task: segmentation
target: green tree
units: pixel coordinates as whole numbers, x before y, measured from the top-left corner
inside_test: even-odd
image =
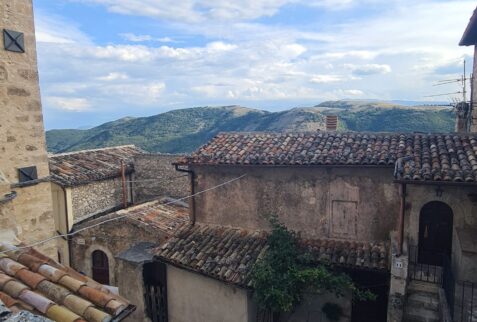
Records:
[[[294,232],[289,230],[274,217],[270,219],[272,227],[271,233],[268,237],[268,248],[263,257],[257,261],[252,272],[252,281],[255,291],[254,296],[260,308],[276,313],[285,312],[292,312],[297,305],[301,303],[305,292],[322,293],[332,293],[340,297],[351,291],[355,300],[366,300],[376,298],[371,292],[358,289],[349,276],[343,273],[332,272],[326,265],[313,263],[311,254],[299,245],[299,236]]]

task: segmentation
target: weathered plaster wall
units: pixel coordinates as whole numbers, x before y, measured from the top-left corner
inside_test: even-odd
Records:
[[[452,208],[453,214],[453,221],[452,260],[454,267],[458,279],[473,279],[477,281],[477,277],[469,272],[477,270],[477,262],[473,261],[469,261],[472,265],[468,263],[463,259],[459,245],[457,233],[458,230],[473,230],[477,229],[477,202],[473,201],[477,195],[477,188],[457,186],[442,186],[442,196],[436,194],[436,186],[428,185],[407,185],[406,209],[405,224],[405,233],[411,245],[418,245],[419,233],[419,224],[420,212],[423,206],[432,201],[440,201],[445,203]],[[477,244],[475,251],[477,255]]]
[[[143,280],[143,264],[136,264],[121,260],[117,261],[117,274],[124,277],[118,280],[118,286],[121,295],[136,306],[136,310],[123,321],[125,322],[135,322],[140,321],[147,322],[151,321],[145,312],[145,307],[144,296],[145,292]]]
[[[248,303],[248,295],[246,290],[232,286],[198,274],[168,265],[167,268],[167,288],[168,304],[169,322],[184,322],[197,321],[220,322],[247,322],[253,320],[249,320]]]
[[[97,181],[85,185],[77,186],[71,188],[71,194],[74,220],[76,221],[87,216],[111,210],[117,207],[121,207],[123,203],[122,198],[122,182],[121,178],[115,178],[113,179]],[[128,202],[131,202],[131,185],[127,182],[126,187],[128,191]],[[127,176],[125,180],[130,181],[131,176]]]
[[[186,173],[177,172],[172,164],[181,155],[159,154],[139,154],[134,157],[135,174],[134,172],[134,202],[138,203],[165,196],[177,198],[187,196],[190,190],[190,181]]]
[[[392,169],[388,168],[301,168],[283,167],[279,168],[265,167],[196,167],[196,191],[201,191],[245,174],[244,178],[196,197],[196,220],[200,222],[227,225],[252,229],[268,229],[268,223],[264,215],[276,214],[283,223],[293,230],[300,231],[305,238],[321,238],[326,237],[359,240],[386,240],[390,231],[395,229],[399,211],[398,186],[392,182]]]
[[[18,168],[30,166],[36,166],[38,170],[38,178],[48,177],[49,173],[45,141],[36,56],[35,34],[31,0],[0,1],[0,30],[7,29],[25,33],[25,53],[7,52],[3,47],[3,31],[0,37],[1,46],[0,51],[0,108],[2,112],[2,118],[0,126],[0,168],[9,183],[18,183]],[[12,202],[14,213],[7,209],[1,212],[7,212],[3,216],[15,217],[15,223],[9,222],[9,229],[17,233],[18,237],[25,242],[30,242],[50,237],[54,234],[55,226],[52,209],[50,182],[23,188],[15,188],[18,194],[17,198]],[[38,248],[51,256],[56,257],[56,242],[51,242]]]

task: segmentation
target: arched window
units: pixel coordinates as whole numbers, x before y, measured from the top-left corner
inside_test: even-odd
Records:
[[[95,281],[99,283],[109,285],[110,281],[109,280],[109,261],[107,256],[104,252],[99,250],[95,250],[92,254],[92,276]]]

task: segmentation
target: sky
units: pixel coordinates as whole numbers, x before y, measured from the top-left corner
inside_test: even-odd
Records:
[[[275,111],[300,106],[312,106],[326,100],[352,99],[407,100],[417,101],[450,100],[453,96],[429,98],[425,96],[459,91],[457,84],[433,86],[437,81],[458,78],[462,71],[464,58],[471,67],[473,48],[457,46],[476,5],[475,1],[429,0],[156,0],[34,0],[34,8],[41,92],[46,129],[59,128],[86,128],[127,116],[149,116],[175,109],[200,106],[238,105]]]

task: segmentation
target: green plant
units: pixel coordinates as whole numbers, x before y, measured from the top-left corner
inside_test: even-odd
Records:
[[[252,281],[255,291],[254,296],[260,308],[277,312],[291,312],[302,300],[305,292],[312,292],[316,293],[329,292],[339,297],[351,291],[356,299],[362,300],[373,299],[374,295],[368,291],[359,290],[347,274],[333,272],[323,265],[312,263],[312,255],[303,249],[300,245],[298,235],[281,224],[276,217],[272,216],[270,220],[273,229],[268,237],[268,248],[263,257],[254,266],[252,273]]]
[[[340,317],[343,315],[343,309],[338,304],[326,302],[322,308],[322,311],[330,321],[339,321]]]

